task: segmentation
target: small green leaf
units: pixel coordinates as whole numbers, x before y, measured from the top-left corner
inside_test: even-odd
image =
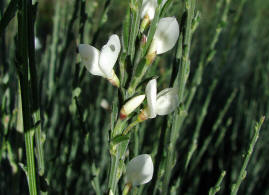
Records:
[[[118,135],[111,140],[111,144],[114,146],[123,142],[129,140],[129,136],[125,135]]]

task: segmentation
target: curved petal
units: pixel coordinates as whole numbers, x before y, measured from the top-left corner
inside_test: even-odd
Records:
[[[157,95],[157,83],[156,79],[151,79],[153,80],[149,81],[146,87],[146,92],[148,108],[148,117],[151,118],[155,118],[156,116],[156,111]]]
[[[179,36],[179,25],[175,17],[167,17],[166,18],[162,18],[159,22],[153,39],[155,40],[156,44],[156,46],[157,54],[161,54],[166,52],[173,48],[177,41]]]
[[[154,18],[155,12],[155,8],[156,10],[158,3],[157,5],[157,0],[143,0],[141,14],[141,18],[145,18],[143,17],[148,16],[150,21],[151,20]]]
[[[99,66],[99,58],[100,52],[94,47],[90,45],[86,44],[79,44],[78,48],[82,61],[82,63],[91,74],[100,76],[105,77],[104,73],[101,70]]]
[[[112,78],[112,70],[116,62],[121,48],[119,36],[115,34],[111,36],[110,36],[109,40],[106,45],[103,46],[100,54],[99,63],[100,68],[109,80],[110,79]]]
[[[132,184],[134,186],[147,183],[152,179],[154,168],[152,160],[150,155],[146,154],[141,154],[143,155],[139,155],[132,159],[127,165],[126,172],[127,178],[127,182]]]
[[[178,105],[179,101],[178,96],[178,90],[175,88],[167,88],[158,93],[157,98],[157,104],[156,113],[159,115],[166,115],[174,111]]]

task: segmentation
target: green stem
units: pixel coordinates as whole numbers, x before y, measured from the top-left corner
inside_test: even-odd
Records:
[[[59,36],[60,17],[61,10],[60,12],[61,6],[59,5],[61,5],[60,1],[57,1],[55,6],[55,14],[53,18],[53,29],[52,44],[51,44],[49,52],[51,56],[50,58],[49,65],[49,74],[48,91],[49,99],[52,97],[54,84],[55,78],[55,73],[57,62],[56,56],[58,52],[58,47],[57,47]]]
[[[117,182],[117,170],[119,161],[118,148],[116,145],[116,149],[113,150],[116,150],[115,154],[111,154],[111,163],[109,177],[108,189],[112,191],[113,193],[114,194],[115,194]]]
[[[245,178],[247,173],[246,169],[249,162],[249,161],[254,149],[254,147],[259,137],[260,130],[265,118],[264,116],[262,117],[261,117],[260,121],[256,123],[255,128],[255,133],[252,139],[251,140],[247,154],[245,158],[242,166],[238,177],[235,184],[232,186],[231,195],[236,195],[239,189],[240,185]]]
[[[187,155],[187,157],[185,165],[185,170],[184,170],[185,172],[187,168],[192,157],[194,151],[193,150],[194,146],[196,150],[198,139],[202,125],[206,116],[207,116],[208,107],[210,102],[211,102],[212,95],[217,83],[217,80],[215,79],[210,87],[209,92],[206,99],[201,111],[201,114],[199,116],[195,130],[193,136],[191,144],[189,151]]]
[[[127,183],[124,188],[122,195],[128,195],[132,187],[132,185],[128,183]]]
[[[133,6],[137,7],[132,11],[132,26],[130,34],[130,39],[128,49],[128,53],[131,57],[131,61],[135,60],[134,59],[135,53],[135,42],[139,31],[140,19],[141,8],[142,4],[142,0],[140,0]]]
[[[34,151],[33,141],[34,131],[31,113],[31,108],[32,104],[30,96],[30,86],[28,80],[28,61],[33,60],[29,56],[29,32],[30,34],[29,27],[32,24],[29,24],[30,18],[29,10],[31,6],[31,1],[22,0],[24,1],[19,2],[18,23],[18,29],[17,62],[16,66],[20,82],[20,89],[19,93],[21,97],[22,103],[23,124],[25,141],[26,153],[27,167],[26,172],[28,183],[30,195],[37,195],[36,183]]]
[[[215,186],[211,188],[210,187],[209,194],[210,195],[215,195],[220,189],[220,188],[222,181],[226,174],[226,171],[222,171],[222,172]]]
[[[123,131],[123,135],[127,135],[131,129],[137,125],[137,124],[141,122],[137,120],[133,122]]]
[[[185,30],[183,36],[183,54],[182,58],[180,62],[180,66],[178,72],[176,81],[173,86],[179,86],[179,101],[182,105],[183,102],[186,83],[188,79],[190,68],[190,62],[189,58],[190,54],[191,39],[192,31],[191,32],[192,22],[194,17],[194,13],[196,1],[195,0],[191,0],[191,1],[186,2],[186,14],[187,14]],[[162,187],[162,194],[168,194],[169,185],[171,176],[174,159],[174,150],[177,138],[178,138],[181,127],[186,116],[180,109],[175,115],[173,122],[172,128],[170,133],[170,137],[166,147],[168,148],[167,157],[165,163],[165,175]]]
[[[234,99],[236,95],[237,90],[234,90],[233,92],[228,99],[223,109],[219,114],[217,119],[213,126],[212,131],[212,132],[205,140],[198,154],[197,154],[195,159],[193,160],[191,168],[190,167],[190,171],[191,173],[194,169],[199,163],[203,155],[207,149],[209,144],[213,138],[213,136],[219,128],[222,123],[224,117],[230,107],[232,102]]]
[[[40,109],[38,85],[37,73],[36,69],[35,56],[35,45],[34,41],[35,37],[34,32],[34,19],[33,11],[34,7],[32,5],[32,1],[30,0],[28,7],[29,12],[28,13],[28,34],[29,42],[28,47],[29,61],[30,77],[31,85],[32,93],[31,91],[32,97],[32,103],[33,101],[32,111],[34,120],[35,134],[35,139],[37,147],[36,154],[37,155],[38,169],[39,175],[42,176],[44,175],[45,167],[44,163],[43,144],[41,128],[40,117]]]
[[[33,139],[34,131],[32,127],[32,124],[29,105],[29,89],[27,81],[23,76],[20,76],[20,91],[19,91],[22,101],[23,124],[24,128],[25,145],[26,149],[27,169],[26,168],[27,172],[26,172],[28,183],[30,195],[36,195],[37,193],[36,186],[35,169],[34,150],[33,143]]]
[[[145,61],[146,60],[141,60],[141,61],[138,65],[137,69],[134,76],[131,81],[131,83],[128,89],[128,93],[129,97],[133,96],[139,83],[140,83],[143,78],[143,77],[147,71],[150,65],[147,65]]]
[[[110,144],[110,151],[111,159],[109,176],[108,189],[110,190],[115,194],[118,181],[117,174],[118,172],[119,162],[121,155],[120,151],[122,146],[121,144],[117,145]],[[124,129],[125,121],[118,119],[114,129],[113,128],[111,139],[112,139],[116,136],[122,133],[123,129]]]

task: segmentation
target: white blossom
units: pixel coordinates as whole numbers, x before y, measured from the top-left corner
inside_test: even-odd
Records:
[[[82,61],[83,64],[91,74],[99,76],[101,76],[108,79],[111,83],[117,86],[119,85],[119,81],[113,69],[114,66],[116,62],[121,48],[119,36],[115,34],[111,36],[110,37],[107,43],[102,47],[101,52],[99,50],[92,46],[87,44],[80,44],[78,47],[79,51]]]
[[[141,14],[141,18],[147,17],[150,21],[151,20],[154,18],[156,7],[157,9],[158,3],[157,5],[157,0],[143,0]]]
[[[154,18],[155,12],[156,9],[158,5],[157,0],[143,0],[142,6],[141,17],[141,18],[148,17],[150,21]],[[163,6],[165,4],[167,0],[163,0],[161,6]]]
[[[178,39],[179,35],[179,25],[175,17],[167,17],[160,19],[160,20],[157,26],[151,45],[149,50],[149,54],[155,54],[153,53],[160,54],[165,53],[174,47]]]
[[[134,158],[127,164],[126,173],[127,179],[127,183],[129,183],[133,185],[131,186],[135,186],[147,183],[152,179],[154,169],[152,160],[150,155],[146,154],[141,154],[143,155],[139,155]]]
[[[174,111],[178,105],[179,102],[178,97],[178,90],[175,88],[167,88],[163,90],[157,94],[157,83],[156,79],[151,79],[153,80],[149,81],[146,87],[146,93],[148,106],[146,114],[148,118],[155,118],[157,114],[158,115],[166,115]]]

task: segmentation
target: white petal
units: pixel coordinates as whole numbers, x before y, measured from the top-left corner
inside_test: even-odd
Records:
[[[157,0],[143,0],[141,14],[141,18],[143,18],[147,15],[151,21],[154,17],[155,13],[155,8],[156,10],[158,3],[157,5]]]
[[[156,116],[156,105],[157,97],[156,99],[157,95],[157,83],[156,79],[151,79],[153,80],[149,81],[146,87],[146,92],[148,108],[148,117],[151,118],[155,118]]]
[[[111,79],[112,75],[112,70],[116,62],[121,48],[119,36],[115,34],[111,36],[110,36],[109,40],[106,45],[103,46],[100,54],[100,58],[99,62],[100,68],[104,73],[108,79]]]
[[[161,54],[164,53],[173,48],[177,41],[179,36],[179,25],[175,17],[167,17],[160,19],[160,20],[157,26],[156,32],[155,32],[153,40],[155,40],[157,47],[156,45],[157,54]]]
[[[157,98],[157,104],[156,113],[159,115],[166,115],[174,111],[178,105],[179,101],[178,98],[178,90],[175,88],[167,88],[158,93]]]
[[[154,169],[152,160],[149,154],[143,154],[138,156],[137,156],[130,161],[127,165],[126,173],[127,177],[127,182],[132,184],[134,186],[147,183],[152,179]]]
[[[104,73],[101,70],[99,66],[99,58],[100,52],[96,48],[91,46],[87,44],[80,44],[78,47],[79,51],[82,61],[82,63],[91,74],[100,76],[105,77]]]

